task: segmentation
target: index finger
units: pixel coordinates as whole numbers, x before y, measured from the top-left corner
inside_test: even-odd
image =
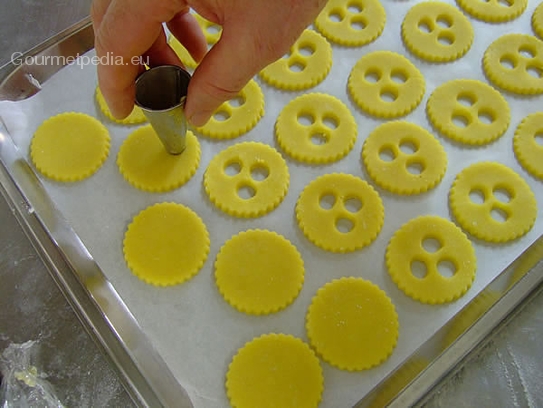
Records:
[[[100,88],[113,114],[118,118],[126,117],[133,108],[135,91],[134,82],[140,70],[139,57],[151,49],[163,33],[162,22],[171,20],[179,11],[172,8],[170,1],[158,2],[153,2],[151,9],[146,2],[130,2],[126,0],[112,0],[95,33],[95,47],[99,63],[97,69]]]

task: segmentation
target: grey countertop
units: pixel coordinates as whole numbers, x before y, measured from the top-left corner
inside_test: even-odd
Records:
[[[106,357],[102,355],[58,288],[14,217],[4,198],[0,196],[0,352],[11,344],[37,339],[36,365],[40,372],[47,373],[47,379],[54,387],[60,399],[67,407],[127,407],[133,404]],[[543,406],[543,391],[540,386],[543,381],[543,362],[539,340],[543,334],[543,318],[539,312],[543,306],[543,296],[541,292],[502,330],[476,355],[471,357],[461,369],[442,382],[438,388],[428,399],[425,405],[439,407],[457,406],[530,407]],[[0,67],[8,62],[13,52],[23,52],[88,15],[91,0],[3,0],[0,12]]]

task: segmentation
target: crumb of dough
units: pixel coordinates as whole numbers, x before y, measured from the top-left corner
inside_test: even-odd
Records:
[[[534,195],[530,187],[522,177],[505,165],[494,162],[479,162],[465,168],[456,177],[449,194],[449,202],[452,213],[462,228],[473,236],[486,241],[496,243],[504,243],[518,238],[524,235],[532,228],[537,216],[537,203]]]
[[[500,37],[491,44],[484,53],[483,62],[483,66],[485,74],[491,83],[500,88],[514,93],[528,95],[543,94],[543,41],[534,36],[523,34],[507,34]]]
[[[489,143],[497,139],[504,134],[509,125],[511,116],[508,103],[500,93],[486,83],[477,80],[465,79],[455,79],[447,82],[437,87],[429,98],[426,109],[429,120],[437,130],[449,138],[458,142],[473,145],[481,145]]]
[[[433,62],[450,62],[458,59],[467,53],[473,43],[474,35],[473,27],[465,15],[452,5],[435,1],[427,1],[413,6],[407,13],[402,24],[402,38],[407,48],[418,57]]]
[[[138,106],[134,106],[132,111],[126,118],[122,119],[118,119],[114,117],[109,108],[99,88],[97,86],[95,93],[96,100],[99,107],[102,113],[110,120],[116,123],[127,125],[140,124],[146,122],[146,118],[142,110]]]
[[[55,181],[68,182],[80,181],[91,176],[101,167],[109,155],[110,145],[110,137],[107,128],[96,119],[86,114],[73,112],[65,112],[52,117],[44,121],[37,129],[33,136],[30,147],[30,157],[37,170],[45,176]]]
[[[279,59],[262,70],[259,74],[262,79],[269,84],[277,88],[291,91],[308,89],[314,87],[325,79],[331,69],[332,63],[332,48],[325,38],[313,30],[306,29],[292,46],[288,55],[283,58]]]
[[[468,238],[455,224],[448,220],[437,216],[426,215],[418,217],[409,221],[400,227],[393,236],[387,247],[386,254],[386,263],[389,274],[398,287],[408,296],[423,303],[432,304],[441,304],[453,301],[464,295],[471,286],[474,280],[476,272],[476,258],[475,251],[471,242]]]
[[[351,96],[358,106],[367,113],[380,118],[393,118],[406,115],[415,109],[420,103],[425,91],[425,83],[423,75],[408,59],[401,55],[390,51],[375,51],[365,55],[357,61],[350,74],[348,81],[348,89]]]
[[[277,150],[265,144],[256,142],[244,142],[233,145],[217,154],[210,162],[204,176],[204,188],[212,203],[221,210],[232,216],[244,218],[259,217],[272,211],[282,202],[288,190],[290,179],[287,164]]]
[[[384,291],[374,284],[361,278],[353,277],[346,277],[329,282],[319,289],[313,298],[306,317],[306,326],[309,342],[323,360],[340,369],[350,371],[366,370],[381,364],[390,357],[397,343],[399,328],[398,316],[391,300]]]
[[[351,252],[362,248],[373,242],[379,234],[384,222],[384,208],[381,198],[371,185],[359,178],[349,174],[334,173],[322,175],[308,184],[299,196],[296,206],[296,217],[299,227],[307,238],[317,246],[328,251],[342,253]]]
[[[343,104],[340,100],[330,95],[317,93],[312,93],[300,96],[289,102],[283,109],[278,117],[275,127],[277,141],[282,150],[295,159],[310,164],[320,164],[331,163],[341,159],[349,153],[353,147],[357,137],[357,124],[348,107]]]
[[[321,400],[324,384],[323,373],[318,359],[312,349],[303,341],[290,335],[272,333],[262,335],[246,343],[236,354],[229,365],[226,377],[226,390],[231,406],[237,408],[273,407],[290,408],[316,408]]]
[[[241,312],[257,315],[262,315],[274,313],[285,308],[293,302],[301,290],[304,280],[304,264],[300,254],[294,245],[284,237],[274,232],[265,230],[249,230],[240,233],[228,240],[219,251],[215,264],[215,281],[221,294],[229,304]]]
[[[329,40],[344,46],[350,46],[352,47],[366,45],[376,40],[381,34],[385,26],[386,20],[386,13],[379,0],[329,0],[315,21],[316,28]]]
[[[173,190],[185,184],[195,173],[198,167],[200,159],[200,146],[198,140],[190,130],[186,135],[186,148],[181,154],[173,155],[167,152],[150,124],[136,130],[129,135],[120,147],[117,159],[117,164],[122,175],[132,186],[145,191],[154,192],[165,192]]]
[[[123,251],[126,263],[134,274],[147,283],[158,286],[167,286],[180,284],[191,278],[198,273],[206,261],[209,251],[210,243],[208,231],[200,217],[191,209],[181,204],[167,202],[155,204],[143,210],[133,218],[125,234],[123,244]]]
[[[264,114],[264,96],[258,84],[252,79],[239,93],[236,97],[220,105],[207,123],[203,126],[196,129],[201,134],[214,139],[232,139],[240,136],[251,130],[260,120]]]
[[[443,179],[447,166],[447,156],[445,150],[436,138],[431,135],[428,131],[415,124],[402,121],[395,121],[385,123],[379,126],[367,137],[362,150],[362,159],[371,178],[381,187],[393,193],[408,195],[423,193],[433,188]]]

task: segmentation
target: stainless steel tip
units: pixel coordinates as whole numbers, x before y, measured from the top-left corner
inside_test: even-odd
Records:
[[[184,151],[186,144],[187,123],[184,111],[184,105],[191,76],[188,72],[178,66],[164,65],[152,68],[142,73],[136,80],[136,93],[135,102],[142,110],[160,139],[168,153],[176,155]]]

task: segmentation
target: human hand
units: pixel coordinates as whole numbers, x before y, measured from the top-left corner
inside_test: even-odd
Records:
[[[190,82],[185,109],[186,117],[193,126],[203,126],[221,103],[234,97],[254,75],[266,66],[285,54],[301,33],[314,19],[327,0],[93,0],[91,12],[95,33],[95,48],[98,57],[110,55],[115,58],[121,57],[126,64],[116,65],[99,64],[98,69],[98,78],[101,90],[113,114],[120,118],[126,117],[134,107],[135,79],[142,70],[141,64],[134,64],[134,58],[141,56],[148,57],[151,66],[166,64],[182,65],[168,43],[161,23],[167,23],[168,28],[185,47],[196,61],[201,61]],[[188,12],[191,7],[204,18],[223,27],[221,39],[208,53],[204,36],[194,17]]]

